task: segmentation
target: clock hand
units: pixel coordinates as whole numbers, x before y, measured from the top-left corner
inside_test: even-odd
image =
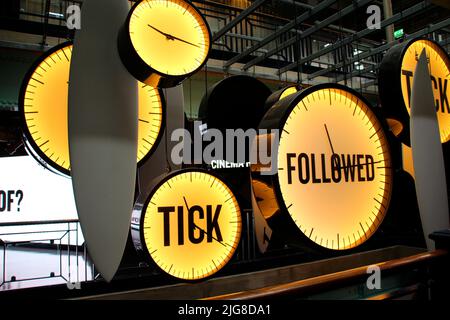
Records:
[[[332,152],[333,156],[334,155],[336,154],[333,147],[329,132],[326,124],[324,124],[324,125],[326,132],[327,136]],[[336,158],[332,158],[335,160],[333,160],[337,165],[337,161]]]
[[[148,25],[148,26],[156,31],[161,34],[165,36],[167,40],[174,40],[172,36],[169,34],[164,32],[149,24]]]
[[[345,166],[339,166],[335,169],[342,170],[340,169],[344,169],[360,166],[364,166],[369,164],[370,163],[360,163],[362,164],[357,164]],[[384,161],[385,160],[381,160],[371,163],[370,164],[376,164]]]
[[[201,47],[197,45],[182,39],[174,36],[170,35],[173,39],[178,40],[187,44],[200,48]]]
[[[333,155],[337,155],[336,154],[333,147],[329,132],[325,123],[324,125],[329,143],[331,148],[332,152]],[[367,163],[362,163],[364,164],[360,164],[345,166],[338,166],[337,169],[340,170],[354,167],[359,166],[363,166],[369,164]],[[381,160],[379,161],[373,162],[373,164],[379,163],[382,162]],[[334,160],[335,164],[337,161],[335,158]]]
[[[167,40],[177,40],[193,46],[200,48],[201,47],[195,44],[177,37],[170,34],[164,32],[149,24],[148,25],[148,26],[156,31],[161,34],[165,36]]]
[[[328,139],[332,152],[333,155],[337,153],[334,152],[334,150],[331,139],[329,133],[328,128],[327,130],[327,126],[325,123],[324,125]]]
[[[198,229],[204,233],[211,236],[212,239],[216,241],[222,245],[226,247],[229,244],[226,244],[216,238],[211,234],[208,233],[193,222],[194,227]],[[187,203],[185,196],[183,196],[184,202],[187,209],[189,211],[190,209]],[[229,246],[231,247],[230,244]]]

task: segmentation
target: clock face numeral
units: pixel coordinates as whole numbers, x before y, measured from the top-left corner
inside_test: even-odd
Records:
[[[208,27],[202,16],[191,4],[181,0],[143,0],[131,10],[129,22],[129,35],[134,49],[142,60],[151,68],[162,74],[174,76],[182,76],[195,71],[204,63],[209,52],[210,44],[210,35]]]
[[[68,139],[68,93],[70,62],[72,54],[72,43],[65,43],[45,53],[30,71],[24,82],[21,95],[20,108],[24,123],[24,131],[31,146],[43,161],[61,173],[70,174],[70,165]],[[158,90],[141,83],[138,90],[139,100],[139,114],[138,133],[139,137],[137,162],[141,161],[153,148],[159,137],[163,123],[163,109],[161,96]]]
[[[359,97],[339,87],[331,87],[311,90],[299,100],[288,114],[281,133],[278,155],[278,179],[279,189],[288,212],[299,229],[316,244],[330,249],[339,250],[352,248],[366,241],[376,230],[382,221],[388,207],[392,185],[391,163],[387,140],[381,125],[372,111]]]
[[[450,62],[447,55],[439,45],[429,40],[422,39],[413,42],[406,50],[403,59],[401,69],[401,85],[404,104],[410,115],[410,99],[414,74],[418,59],[423,49],[426,50],[431,79],[432,88],[434,93],[436,108],[440,131],[441,142],[445,143],[450,140],[450,66]]]
[[[236,199],[230,189],[220,180],[216,177],[203,171],[191,170],[187,171],[181,171],[167,178],[155,189],[143,211],[144,216],[141,220],[142,236],[148,253],[156,264],[167,273],[178,278],[190,280],[205,278],[219,271],[231,258],[238,245],[241,234],[241,213]]]

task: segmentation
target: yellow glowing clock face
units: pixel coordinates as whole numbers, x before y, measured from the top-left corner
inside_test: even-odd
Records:
[[[365,102],[342,86],[327,85],[311,90],[305,90],[302,97],[288,115],[280,133],[280,139],[278,155],[278,179],[279,189],[286,209],[298,228],[311,240],[320,246],[335,250],[349,249],[359,245],[368,239],[377,229],[384,217],[390,200],[392,184],[391,162],[387,140],[380,123]]]
[[[440,129],[441,142],[446,142],[450,140],[450,77],[450,62],[447,55],[440,46],[433,42],[425,39],[421,39],[411,43],[406,50],[403,57],[401,68],[401,84],[403,100],[409,114],[410,112],[410,99],[413,82],[413,77],[418,59],[423,49],[425,49],[427,54],[429,68],[431,76],[431,82],[434,94],[438,120]]]
[[[143,0],[135,6],[130,14],[129,25],[129,32],[132,45],[139,56],[148,66],[162,74],[174,76],[186,75],[195,71],[202,65],[208,56],[210,45],[210,33],[206,22],[197,9],[188,2],[181,0]]]
[[[179,171],[165,179],[149,198],[147,206],[143,210],[144,216],[141,220],[142,236],[149,254],[153,260],[163,271],[177,278],[188,280],[202,279],[215,273],[225,266],[231,258],[237,247],[241,236],[241,215],[237,200],[230,189],[218,178],[206,172],[195,170]]]
[[[21,96],[21,112],[24,119],[24,128],[27,138],[33,149],[43,161],[62,173],[69,174],[70,168],[68,137],[68,88],[71,54],[72,56],[72,43],[67,43],[54,48],[46,53],[30,71],[23,84]],[[137,162],[141,160],[150,152],[157,141],[163,124],[163,109],[161,97],[158,90],[149,86],[139,83],[138,95],[139,95],[138,151]]]
[[[287,88],[286,88],[281,95],[279,99],[280,100],[288,96],[297,92],[298,91],[296,87],[297,86],[291,86]]]

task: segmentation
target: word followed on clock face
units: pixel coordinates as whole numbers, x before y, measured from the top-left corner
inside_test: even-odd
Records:
[[[239,242],[241,234],[241,214],[239,206],[235,197],[229,188],[217,177],[203,171],[190,169],[175,172],[164,179],[149,197],[148,202],[143,211],[144,216],[141,220],[141,230],[147,252],[153,261],[165,272],[175,277],[188,280],[201,279],[213,274],[220,270],[233,256]]]
[[[318,245],[335,250],[349,249],[359,245],[367,240],[377,229],[384,217],[390,200],[392,179],[389,145],[380,122],[365,100],[349,89],[335,85],[330,85],[306,90],[294,99],[280,123],[281,130],[278,157],[277,185],[281,203],[301,232]]]
[[[330,157],[323,153],[319,154],[313,154],[302,153],[298,154],[292,153],[287,153],[286,156],[287,183],[291,185],[296,171],[298,179],[301,184],[316,183],[332,183],[373,181],[375,177],[375,164],[373,156],[368,154],[332,154]]]

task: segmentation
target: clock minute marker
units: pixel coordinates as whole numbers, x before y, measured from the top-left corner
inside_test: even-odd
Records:
[[[365,238],[367,239],[366,231],[365,230],[361,222],[359,222],[359,224],[364,233]],[[358,231],[359,233],[359,230]]]
[[[306,105],[302,99],[302,103],[306,111],[308,111],[308,107],[307,109]]]
[[[40,148],[49,142],[51,140],[46,140],[45,142],[39,145],[39,149]]]
[[[31,79],[43,85],[46,84],[44,82],[37,79],[33,77],[31,77]]]
[[[64,50],[60,50],[63,52],[64,56],[69,63],[70,60]]]
[[[387,208],[385,207],[384,204],[374,197],[373,199],[378,203],[385,209]]]

